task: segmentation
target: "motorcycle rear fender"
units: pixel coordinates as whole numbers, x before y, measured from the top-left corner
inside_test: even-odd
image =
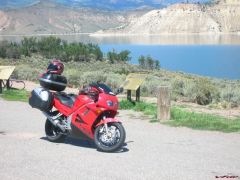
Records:
[[[96,126],[97,127],[103,124],[108,123],[117,122],[121,122],[119,119],[115,118],[104,118],[106,119],[102,119]]]

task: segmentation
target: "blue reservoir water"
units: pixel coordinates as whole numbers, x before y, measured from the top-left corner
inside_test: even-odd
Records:
[[[138,57],[141,55],[149,55],[153,58],[160,61],[161,67],[168,70],[176,71],[180,71],[206,76],[214,77],[218,78],[235,79],[240,79],[240,45],[183,45],[148,45],[110,44],[101,44],[100,46],[103,52],[106,53],[112,50],[121,51],[126,49],[131,51],[131,63],[138,64]]]

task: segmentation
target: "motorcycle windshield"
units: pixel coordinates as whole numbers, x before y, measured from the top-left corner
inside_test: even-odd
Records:
[[[105,84],[99,83],[93,85],[96,86],[104,91],[106,94],[115,95],[112,91],[110,87]]]

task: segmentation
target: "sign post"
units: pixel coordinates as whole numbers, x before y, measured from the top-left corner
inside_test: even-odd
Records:
[[[3,91],[2,86],[3,82],[0,78],[0,93],[1,95]]]
[[[131,100],[132,91],[134,91],[136,92],[136,101],[139,102],[140,100],[140,87],[141,85],[144,81],[147,76],[147,74],[145,73],[131,73],[127,76],[126,80],[122,86],[125,89],[123,90],[127,90],[127,98],[130,102],[132,99]]]
[[[157,118],[159,121],[170,120],[171,117],[170,116],[171,101],[170,94],[170,88],[168,87],[160,87],[159,90],[158,94],[157,107]]]

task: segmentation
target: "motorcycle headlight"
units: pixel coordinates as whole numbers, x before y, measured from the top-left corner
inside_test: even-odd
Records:
[[[108,106],[112,107],[114,104],[112,101],[108,100],[107,103]]]

